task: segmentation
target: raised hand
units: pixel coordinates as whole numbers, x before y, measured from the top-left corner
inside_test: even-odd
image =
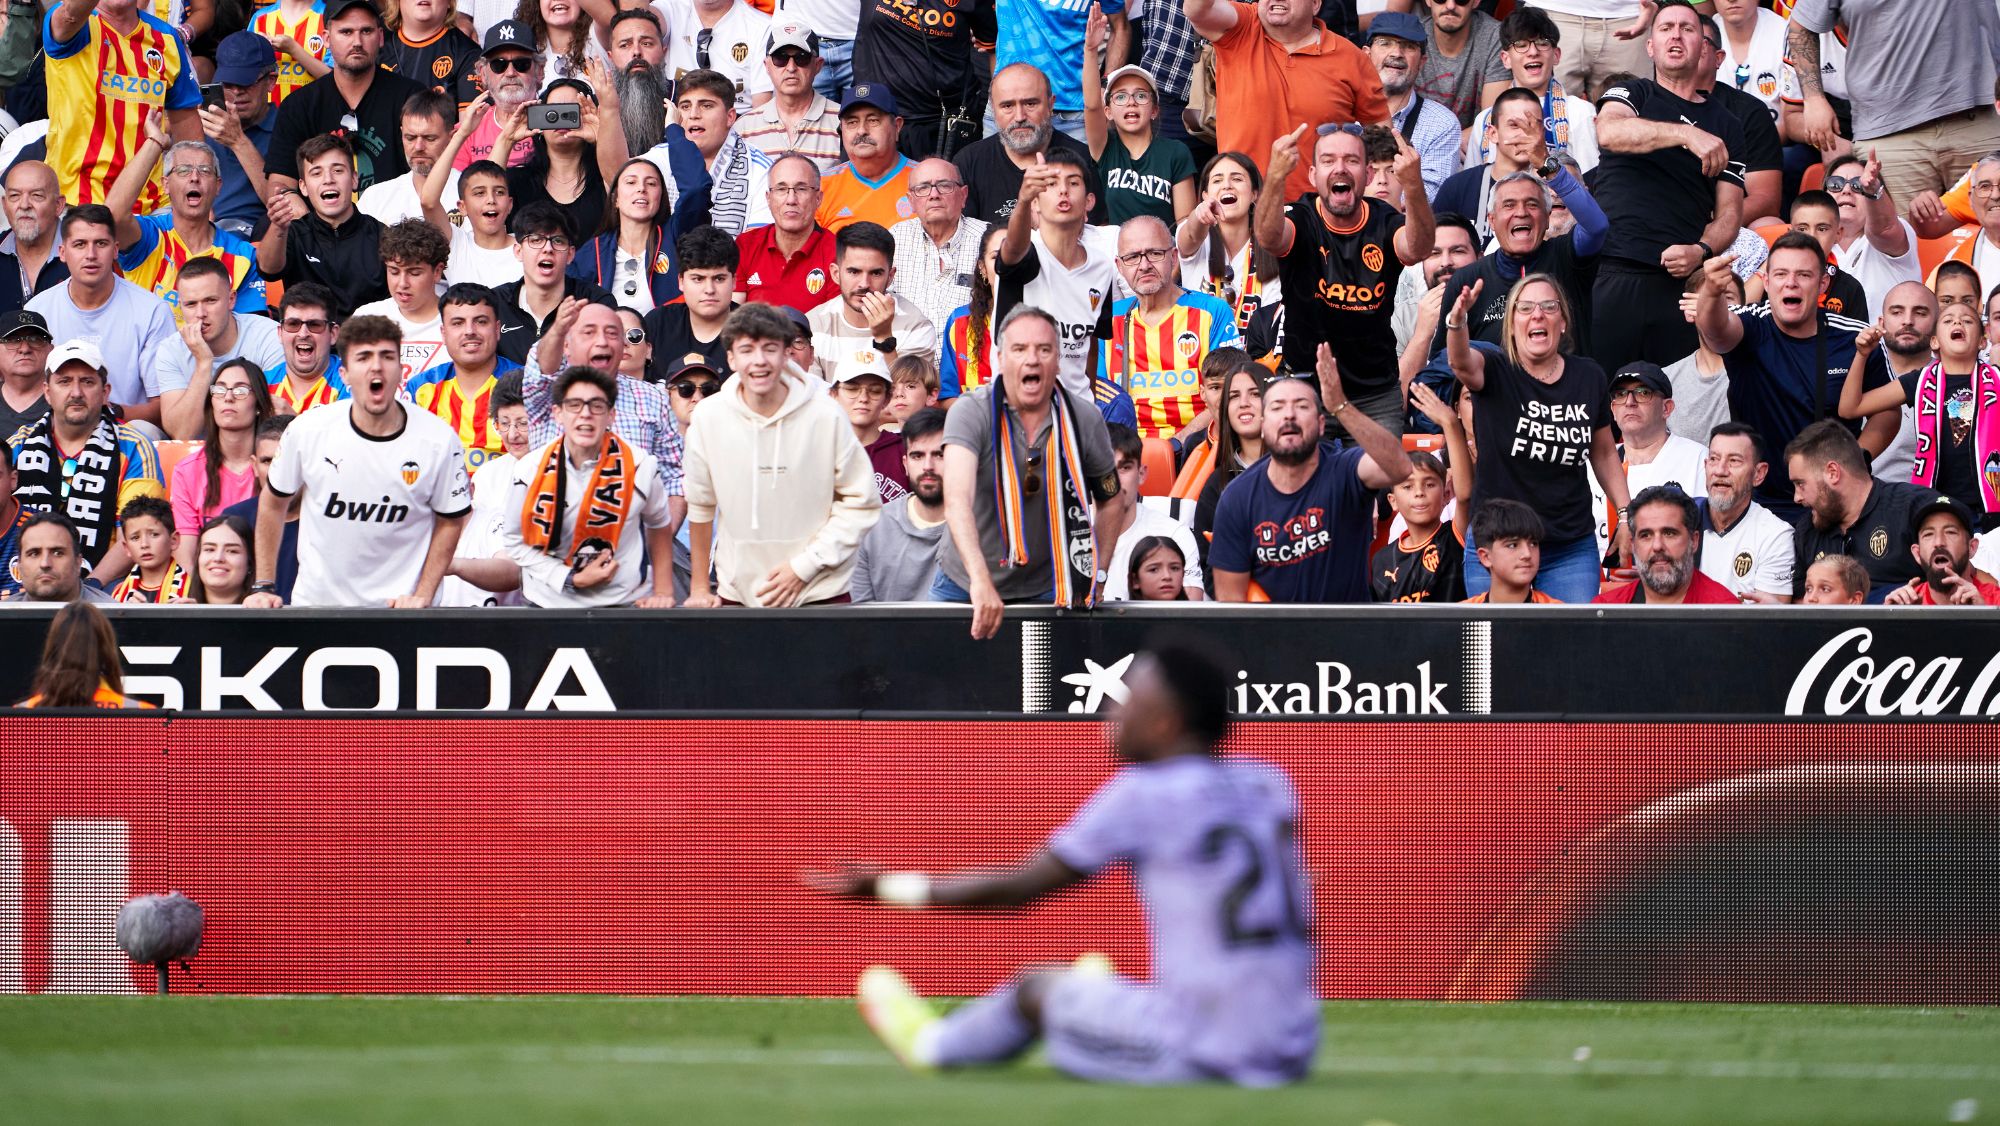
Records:
[[[1450,429],[1461,423],[1455,409],[1445,403],[1427,384],[1412,382],[1410,392],[1410,402],[1427,418],[1439,426],[1441,431]]]
[[[1425,191],[1421,158],[1399,131],[1391,131],[1399,150],[1391,165],[1391,172],[1407,193]]]
[[[1088,11],[1085,33],[1085,50],[1088,57],[1096,58],[1109,40],[1108,18],[1104,15],[1100,5],[1093,3]]]
[[[1868,354],[1874,351],[1886,334],[1883,321],[1879,319],[1868,325],[1856,335],[1856,349],[1858,353]]]
[[[1468,317],[1470,310],[1476,306],[1479,296],[1483,291],[1484,279],[1475,279],[1471,285],[1463,288],[1454,302],[1451,313],[1446,319],[1447,331],[1460,331],[1469,329]]]
[[[1017,208],[1028,208],[1042,194],[1057,183],[1060,173],[1058,169],[1047,164],[1043,155],[1038,152],[1035,158],[1035,164],[1024,171],[1020,192],[1017,203]]]
[[[1269,183],[1282,183],[1299,164],[1301,159],[1300,144],[1302,138],[1309,128],[1309,124],[1301,123],[1294,131],[1278,138],[1273,142],[1269,161],[1267,166],[1266,179]]]
[[[1727,297],[1731,289],[1729,279],[1733,272],[1733,265],[1739,256],[1733,251],[1729,251],[1712,258],[1702,265],[1703,287],[1709,292],[1719,297]]]

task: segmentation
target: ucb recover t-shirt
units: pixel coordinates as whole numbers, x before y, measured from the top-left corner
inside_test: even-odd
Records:
[[[1325,441],[1319,447],[1319,468],[1297,493],[1283,494],[1270,482],[1268,457],[1250,466],[1224,489],[1215,514],[1209,560],[1211,570],[1245,573],[1276,603],[1368,603],[1368,565],[1373,533],[1374,492],[1362,484],[1357,470],[1364,452]]]
[[[300,518],[299,571],[291,600],[294,605],[376,607],[416,589],[436,521],[470,511],[470,488],[458,433],[433,414],[397,404],[404,417],[403,427],[385,439],[364,434],[353,425],[354,403],[306,410],[285,432],[266,481],[273,492],[287,497],[304,491]]]
[[[1392,323],[1395,286],[1403,268],[1394,248],[1394,236],[1404,223],[1403,215],[1382,201],[1364,197],[1365,214],[1355,214],[1342,229],[1331,225],[1314,195],[1294,201],[1286,211],[1295,231],[1290,251],[1280,259],[1280,276],[1286,301],[1285,360],[1292,371],[1310,373],[1316,369],[1318,344],[1328,343],[1340,368],[1343,386],[1351,396],[1362,397],[1388,390],[1396,384],[1399,376]]]

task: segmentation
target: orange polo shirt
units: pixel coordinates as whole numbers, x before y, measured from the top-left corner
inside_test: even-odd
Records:
[[[1217,126],[1219,151],[1244,151],[1262,167],[1268,163],[1272,142],[1303,124],[1311,126],[1301,141],[1300,163],[1287,180],[1284,199],[1291,200],[1312,190],[1309,179],[1314,131],[1320,124],[1345,122],[1378,123],[1388,120],[1389,111],[1379,75],[1363,51],[1316,21],[1319,41],[1291,54],[1265,34],[1254,4],[1236,2],[1237,24],[1214,43],[1217,57]]]

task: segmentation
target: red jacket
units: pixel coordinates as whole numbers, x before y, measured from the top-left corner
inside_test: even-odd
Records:
[[[1729,589],[1698,570],[1696,570],[1682,603],[1688,605],[1737,605],[1741,601]],[[1592,602],[1598,604],[1643,603],[1645,599],[1641,583],[1636,580],[1603,590]]]

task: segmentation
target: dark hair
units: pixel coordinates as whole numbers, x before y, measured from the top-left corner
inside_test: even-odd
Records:
[[[1811,464],[1822,465],[1828,463],[1838,464],[1847,472],[1865,477],[1871,472],[1869,458],[1857,439],[1840,420],[1829,418],[1812,423],[1802,430],[1787,445],[1783,453],[1788,464],[1793,457],[1803,457]]]
[[[842,227],[835,237],[835,250],[836,262],[840,261],[850,249],[872,250],[881,254],[892,263],[895,256],[895,242],[889,231],[879,224],[867,221],[857,221]]]
[[[308,138],[299,144],[295,150],[296,166],[302,171],[307,163],[318,159],[331,152],[338,152],[346,156],[351,167],[354,162],[354,153],[351,145],[344,137],[331,133],[323,133]]]
[[[1787,216],[1795,216],[1798,209],[1805,207],[1816,207],[1832,211],[1838,216],[1839,205],[1832,195],[1822,189],[1808,189],[1800,192],[1793,201]]]
[[[1636,521],[1637,513],[1643,508],[1657,506],[1672,507],[1680,513],[1684,530],[1691,536],[1698,534],[1701,527],[1701,517],[1700,510],[1695,501],[1676,484],[1649,486],[1630,499],[1628,510],[1629,516]]]
[[[40,510],[29,510],[19,527],[16,540],[17,546],[27,530],[44,525],[52,525],[60,527],[68,534],[72,551],[81,554],[81,539],[79,530],[67,516],[59,512]]]
[[[298,282],[286,286],[278,307],[278,317],[281,321],[287,313],[298,307],[315,307],[321,309],[331,318],[338,318],[340,308],[338,299],[331,289],[321,283],[311,282]]]
[[[1449,227],[1463,231],[1468,237],[1475,251],[1483,245],[1476,226],[1469,218],[1454,212],[1443,212],[1434,217],[1434,229],[1439,230]]]
[[[1547,14],[1537,7],[1519,4],[1501,23],[1500,40],[1503,48],[1534,39],[1545,39],[1559,46],[1561,37],[1559,28]]]
[[[798,335],[797,327],[789,317],[769,304],[761,302],[749,302],[731,311],[726,317],[720,335],[722,346],[727,351],[737,339],[778,341],[788,347]]]
[[[1434,453],[1422,450],[1409,451],[1408,457],[1412,465],[1412,477],[1418,472],[1427,472],[1432,474],[1442,482],[1446,482],[1450,480],[1442,460]]]
[[[255,441],[259,443],[268,440],[281,438],[285,431],[298,416],[290,413],[272,415],[261,420],[256,428]]]
[[[1825,176],[1835,175],[1839,169],[1851,164],[1865,167],[1864,161],[1855,150],[1850,149],[1826,162],[1825,167]]]
[[[233,289],[233,282],[228,269],[218,258],[203,255],[191,258],[181,266],[176,275],[175,288],[178,289],[186,279],[206,276],[219,279],[228,287]]]
[[[1361,139],[1364,147],[1364,157],[1370,164],[1393,160],[1399,151],[1396,131],[1386,126],[1369,124],[1363,126]]]
[[[456,124],[458,117],[458,107],[455,99],[437,90],[426,88],[412,94],[403,102],[398,119],[406,117],[435,118],[448,127]]]
[[[667,175],[649,159],[641,156],[629,158],[616,172],[606,186],[606,203],[597,234],[620,231],[622,218],[617,207],[618,185],[627,169],[642,165],[650,169],[659,177],[662,189],[653,214],[647,218],[655,229],[662,229],[671,214]]]
[[[1798,251],[1810,253],[1815,259],[1822,271],[1826,264],[1825,253],[1819,242],[1811,236],[1798,231],[1787,231],[1772,243],[1767,261],[1780,251]]]
[[[736,102],[736,89],[734,81],[714,69],[697,69],[682,75],[675,84],[675,101],[695,91],[704,91],[714,95],[733,113]]]
[[[9,471],[15,470],[15,456],[12,446],[4,441],[0,441],[0,468]]]
[[[552,389],[552,402],[560,403],[572,386],[581,383],[590,385],[604,391],[609,403],[615,406],[618,394],[617,381],[615,376],[600,369],[585,365],[574,365],[565,369],[556,377]]]
[[[223,514],[211,518],[203,524],[197,537],[197,542],[215,528],[226,528],[236,534],[244,543],[246,571],[243,589],[238,592],[234,604],[240,604],[249,591],[249,587],[256,575],[255,552],[255,530],[251,522],[239,515]],[[202,570],[198,564],[193,570],[189,593],[195,603],[208,603],[208,593],[202,574]]]
[[[1164,549],[1172,551],[1180,560],[1184,568],[1187,562],[1185,553],[1174,539],[1167,536],[1153,535],[1141,538],[1134,545],[1129,556],[1127,574],[1128,593],[1138,588],[1140,572],[1144,562],[1153,552]],[[1188,601],[1184,584],[1176,592],[1175,601]]]
[[[116,221],[108,207],[101,204],[80,204],[69,208],[64,212],[59,223],[59,241],[67,241],[72,227],[79,223],[102,227],[115,233]]]
[[[506,169],[500,164],[488,158],[471,162],[459,174],[458,181],[462,192],[467,179],[475,175],[487,175],[499,180],[504,184],[506,180]],[[635,9],[625,9],[625,11],[632,11]]]
[[[497,320],[501,315],[499,300],[490,287],[477,283],[460,282],[450,285],[439,299],[439,305],[441,310],[446,306],[470,306],[483,304],[489,307]]]
[[[981,238],[969,296],[967,334],[970,355],[969,359],[975,360],[985,355],[991,333],[991,325],[996,299],[993,283],[987,279],[984,265],[991,241],[1006,236],[1005,224],[990,225]]]
[[[1940,283],[1948,277],[1954,277],[1971,283],[1976,293],[1983,289],[1978,272],[1968,263],[1948,258],[1936,268],[1931,285],[1934,295]]]
[[[1503,498],[1494,498],[1486,501],[1477,507],[1470,524],[1471,544],[1474,548],[1489,547],[1498,540],[1511,539],[1522,539],[1538,544],[1544,539],[1545,526],[1533,508],[1521,502]]]
[[[215,400],[210,396],[204,396],[204,461],[205,487],[197,509],[197,519],[203,519],[222,506],[220,500],[222,493],[221,474],[223,466],[221,432],[215,416]],[[262,369],[249,359],[240,356],[231,359],[217,368],[211,380],[232,369],[240,369],[246,373],[251,393],[250,400],[253,408],[252,447],[254,452],[256,427],[275,413],[275,407]]]
[[[531,236],[546,236],[561,235],[574,245],[577,239],[575,228],[569,216],[564,210],[548,200],[536,200],[512,212],[510,223],[511,232],[518,241]]]
[[[1713,31],[1720,37],[1719,26],[1712,17],[1706,16],[1696,9],[1693,0],[1659,0],[1655,15],[1655,21],[1660,14],[1670,9],[1677,8],[1684,8],[1691,11],[1706,31]]]
[[[1512,86],[1501,92],[1495,99],[1491,107],[1491,113],[1488,119],[1489,123],[1496,123],[1502,106],[1510,102],[1525,102],[1534,107],[1538,120],[1541,115],[1542,106],[1540,97],[1526,87]]]
[[[1234,162],[1245,170],[1249,178],[1252,192],[1262,195],[1263,179],[1261,171],[1253,160],[1243,152],[1229,151],[1212,156],[1202,167],[1196,185],[1197,193],[1205,191],[1207,182],[1214,169],[1224,161]],[[1218,226],[1210,230],[1207,243],[1208,255],[1208,274],[1226,286],[1236,282],[1225,243]],[[1249,244],[1251,249],[1250,266],[1257,278],[1268,280],[1276,276],[1279,268],[1275,255],[1257,245],[1253,237]]]
[[[425,220],[412,218],[400,221],[387,227],[380,235],[378,257],[384,263],[394,261],[407,265],[444,267],[448,261],[450,245],[445,235]]]
[[[1076,151],[1051,145],[1043,154],[1043,163],[1050,166],[1075,168],[1082,173],[1088,191],[1092,188],[1095,172],[1094,167],[1086,156]]]
[[[372,315],[355,316],[342,324],[335,341],[335,352],[345,364],[350,348],[360,345],[389,342],[400,345],[402,341],[401,329],[395,322],[384,316]]]
[[[1128,456],[1137,461],[1143,461],[1144,447],[1144,440],[1134,428],[1120,423],[1107,423],[1106,428],[1115,460],[1122,456]]]
[[[108,619],[93,606],[78,599],[62,607],[51,622],[31,687],[40,707],[90,707],[100,684],[122,694],[122,675],[116,638]]]
[[[499,410],[511,406],[525,406],[522,376],[520,372],[512,372],[498,379],[491,400],[491,411],[496,415]]]
[[[176,528],[172,504],[163,497],[144,495],[134,497],[119,510],[118,519],[121,525],[133,519],[150,518],[159,522],[170,532]]]
[[[650,7],[620,8],[606,25],[607,39],[620,23],[635,19],[643,19],[651,24],[656,34],[664,37],[665,31],[657,14]]]
[[[1176,645],[1167,645],[1147,650],[1145,654],[1154,664],[1175,701],[1182,727],[1209,745],[1217,744],[1226,736],[1229,724],[1228,701],[1229,682],[1223,670],[1201,652]]]
[[[946,410],[936,407],[925,407],[913,413],[904,421],[901,433],[902,438],[906,446],[914,442],[942,432],[946,421]]]
[[[691,269],[707,270],[728,269],[733,275],[739,269],[740,257],[736,241],[725,232],[711,224],[705,224],[683,234],[675,244],[682,272]]]
[[[1761,434],[1753,427],[1746,423],[1732,420],[1726,420],[1712,428],[1709,437],[1711,443],[1715,437],[1740,437],[1748,439],[1753,447],[1753,455],[1759,463],[1767,461],[1766,446]]]
[[[1241,448],[1240,440],[1229,421],[1227,406],[1230,390],[1238,373],[1248,373],[1257,386],[1260,400],[1263,385],[1270,372],[1243,352],[1233,361],[1225,372],[1222,393],[1218,405],[1217,452],[1211,473],[1221,475],[1221,486],[1226,486],[1245,468],[1237,464]]]
[[[534,43],[519,45],[529,50],[531,57],[540,58],[540,52],[535,48],[551,46],[550,29],[541,12],[539,0],[519,0],[513,18],[529,26],[534,38]],[[593,33],[590,19],[579,4],[577,8],[578,19],[570,28],[571,39],[561,58],[572,72],[581,73],[585,67],[586,38]]]

